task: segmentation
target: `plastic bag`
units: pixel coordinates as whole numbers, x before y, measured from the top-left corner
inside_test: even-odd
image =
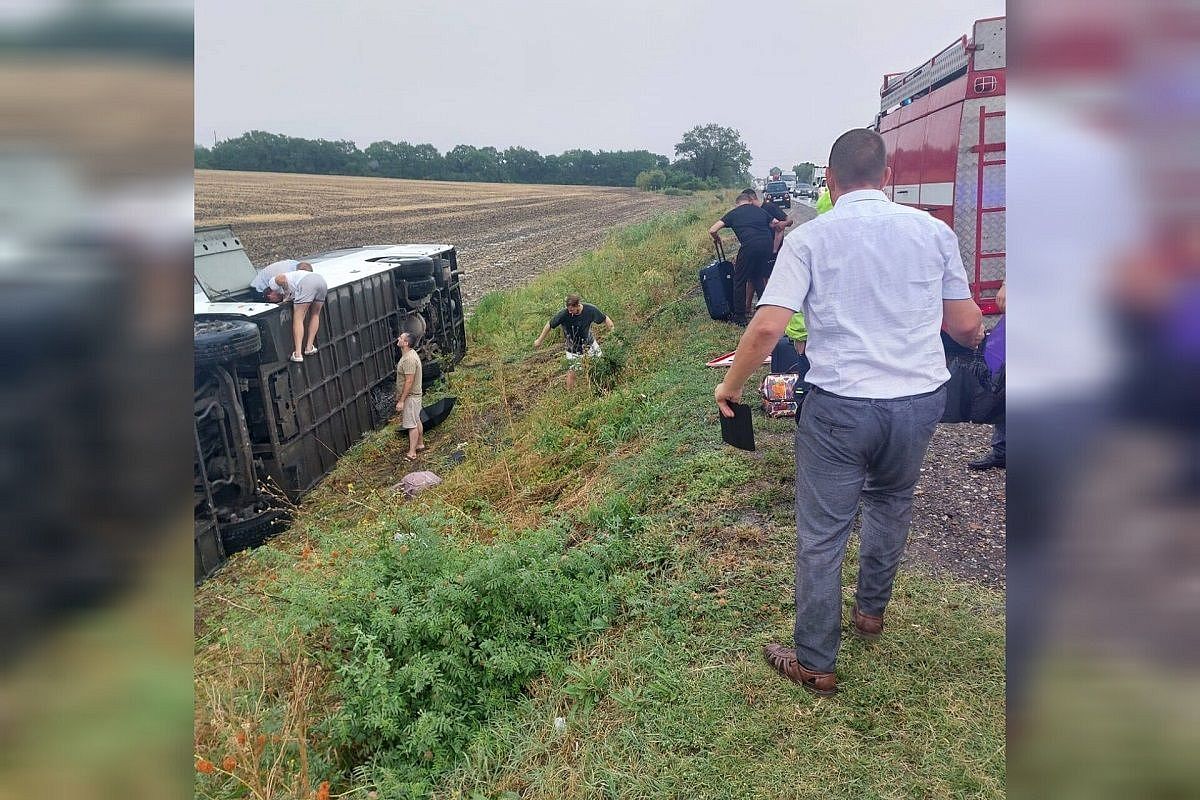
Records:
[[[442,482],[441,478],[431,471],[417,471],[406,474],[399,483],[394,486],[394,490],[403,492],[410,499],[425,490],[438,485]]]
[[[794,373],[773,374],[768,375],[764,378],[760,387],[760,392],[763,402],[763,409],[767,416],[774,418],[794,417],[798,409],[800,400],[803,390],[799,375]]]

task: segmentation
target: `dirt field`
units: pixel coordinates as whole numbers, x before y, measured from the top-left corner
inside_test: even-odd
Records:
[[[258,266],[279,258],[300,257],[335,248],[370,243],[454,243],[466,275],[463,291],[468,308],[489,291],[522,283],[529,275],[557,268],[584,252],[594,249],[612,227],[644,220],[659,211],[685,208],[693,200],[619,188],[469,183],[201,170],[195,173],[195,219],[197,225],[231,224],[240,235],[251,260]]]
[[[0,73],[0,139],[6,147],[54,157],[80,173],[94,190],[127,183],[133,178],[178,177],[180,168],[179,131],[191,124],[193,73],[191,63],[174,65],[153,61],[81,55],[71,56],[65,53],[6,57]]]

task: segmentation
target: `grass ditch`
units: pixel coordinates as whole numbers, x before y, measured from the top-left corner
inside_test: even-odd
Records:
[[[784,422],[757,421],[770,446],[748,455],[720,447],[706,358],[734,346],[737,330],[706,320],[694,273],[709,255],[706,229],[728,198],[714,198],[705,205],[620,230],[600,249],[522,289],[485,296],[469,322],[470,354],[444,390],[460,397],[454,415],[432,435],[424,466],[444,477],[443,485],[408,502],[390,489],[410,467],[393,426],[368,435],[306,501],[292,529],[256,551],[239,555],[197,594],[196,727],[198,797],[487,797],[772,796],[786,792],[803,796],[999,796],[1002,792],[1003,622],[996,595],[908,574],[899,586],[886,640],[875,650],[847,645],[843,696],[819,703],[772,678],[756,657],[766,636],[787,638],[790,602],[790,459]],[[532,339],[570,290],[612,315],[618,327],[580,388],[565,391],[559,347],[532,351]]]

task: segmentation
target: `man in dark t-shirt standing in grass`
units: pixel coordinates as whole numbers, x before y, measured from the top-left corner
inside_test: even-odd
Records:
[[[713,225],[709,231],[714,241],[719,241],[721,228],[732,228],[740,244],[733,273],[734,285],[733,290],[734,322],[745,325],[747,321],[750,292],[755,290],[761,295],[765,289],[773,253],[775,232],[772,226],[773,216],[756,203],[757,195],[752,189],[746,189],[737,196],[737,205]]]
[[[610,333],[615,327],[611,319],[593,305],[582,302],[579,295],[574,293],[567,296],[565,309],[561,310],[545,324],[541,333],[534,342],[534,348],[539,348],[551,329],[562,326],[565,340],[565,357],[568,363],[568,369],[566,382],[568,390],[574,387],[577,373],[582,371],[584,357],[596,358],[603,354],[592,333],[592,324],[604,324]]]
[[[772,201],[762,200],[756,203],[773,217],[772,228],[774,236],[772,251],[772,255],[769,261],[768,276],[781,246],[787,228],[794,224],[793,220],[780,208]]]

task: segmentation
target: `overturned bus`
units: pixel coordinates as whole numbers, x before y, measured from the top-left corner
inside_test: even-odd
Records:
[[[279,492],[294,500],[313,487],[363,434],[384,424],[394,410],[394,370],[399,354],[395,341],[402,330],[415,336],[428,384],[455,366],[465,354],[466,340],[459,271],[454,246],[433,244],[363,246],[303,257],[326,279],[328,290],[315,354],[298,363],[288,360],[292,350],[291,305],[264,302],[250,284],[257,273],[233,230],[226,226],[196,229],[194,239],[194,497],[196,580],[206,577],[232,552],[259,544],[280,525]]]

